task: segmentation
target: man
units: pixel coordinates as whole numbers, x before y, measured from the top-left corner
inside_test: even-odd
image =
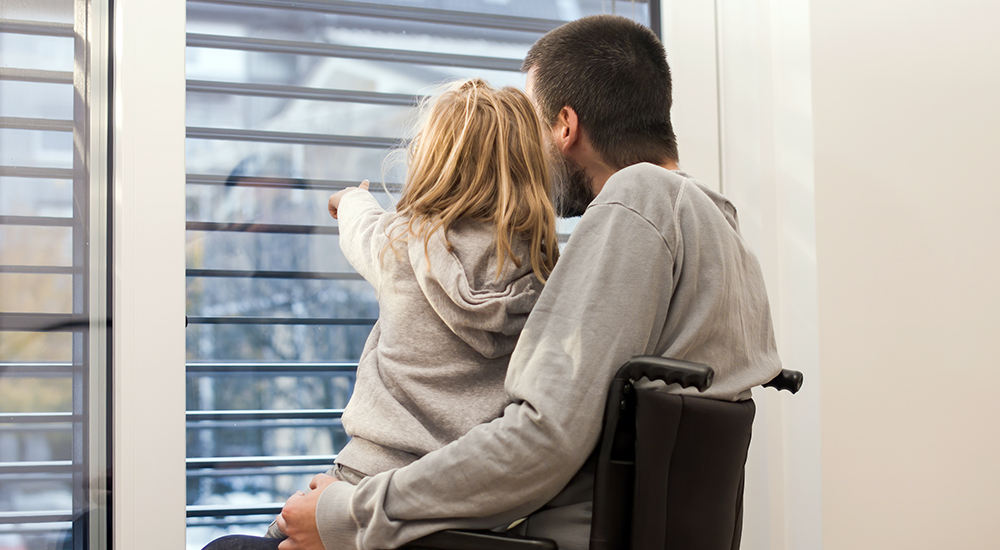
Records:
[[[529,534],[554,538],[563,550],[585,549],[588,545],[593,479],[588,459],[599,436],[606,390],[617,368],[634,355],[658,355],[713,365],[718,375],[707,396],[730,400],[749,398],[749,388],[769,380],[780,371],[763,279],[757,261],[740,237],[734,207],[724,198],[678,171],[676,142],[669,118],[671,81],[663,47],[649,30],[622,17],[594,16],[563,25],[539,39],[526,57],[527,89],[547,127],[557,170],[557,207],[564,216],[583,214],[523,331],[511,360],[505,386],[513,401],[498,420],[477,427],[462,438],[406,467],[363,479],[356,487],[321,474],[312,481],[313,492],[291,496],[277,524],[290,537],[280,544],[280,550],[328,550],[392,548],[442,528],[493,528],[527,516],[520,528]]]

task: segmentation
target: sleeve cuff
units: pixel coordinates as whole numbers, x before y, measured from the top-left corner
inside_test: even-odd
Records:
[[[326,550],[356,550],[359,528],[351,513],[351,500],[355,487],[349,483],[342,481],[338,481],[331,484],[324,490],[317,503],[316,510],[316,522],[321,540]]]
[[[353,202],[356,200],[360,200],[369,203],[365,206],[370,207],[380,208],[380,206],[370,191],[359,188],[355,188],[350,190],[341,197],[341,208],[347,202]]]

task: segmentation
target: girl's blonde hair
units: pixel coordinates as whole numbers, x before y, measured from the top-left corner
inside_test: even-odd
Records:
[[[508,260],[521,267],[512,249],[513,239],[524,239],[530,244],[530,260],[535,276],[543,282],[551,272],[558,257],[558,249],[554,209],[551,202],[551,181],[544,149],[541,124],[530,101],[522,91],[512,87],[494,88],[480,78],[457,82],[428,101],[422,126],[408,146],[408,166],[405,186],[397,207],[398,215],[406,218],[406,234],[424,239],[425,250],[432,234],[440,229],[447,240],[447,231],[456,221],[468,219],[490,223],[496,228],[497,277]]]

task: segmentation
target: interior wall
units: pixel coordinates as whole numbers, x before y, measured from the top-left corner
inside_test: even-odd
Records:
[[[672,77],[672,98],[671,121],[677,138],[681,169],[713,189],[720,189],[719,95],[718,91],[716,12],[714,3],[701,0],[661,0],[662,36]]]
[[[1000,4],[994,0],[948,2],[941,0],[811,0],[811,32],[820,351],[822,368],[823,542],[826,550],[854,549],[996,548],[995,521],[1000,512],[1000,436],[994,422],[1000,417],[1000,402],[993,393],[1000,384],[1000,361],[995,350],[1000,330],[1000,231],[995,210],[1000,198],[996,161],[1000,143],[1000,42],[997,38]]]

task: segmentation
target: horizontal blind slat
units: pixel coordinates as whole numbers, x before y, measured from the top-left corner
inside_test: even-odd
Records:
[[[79,221],[73,218],[65,217],[33,216],[0,216],[0,225],[25,226],[62,227],[71,227]]]
[[[68,522],[74,520],[74,514],[70,511],[38,511],[36,512],[0,512],[0,524],[30,524],[45,523]]]
[[[187,363],[186,368],[186,375],[195,377],[204,376],[244,376],[248,375],[265,376],[316,376],[340,374],[354,374],[357,370],[357,363],[230,363]]]
[[[42,473],[43,474],[64,474],[71,473],[82,470],[82,465],[73,463],[73,461],[66,460],[64,461],[40,461],[8,462],[0,462],[0,475],[9,474],[21,475]]]
[[[39,167],[29,167],[5,165],[0,165],[0,176],[9,177],[46,179],[74,179],[74,172],[72,169]]]
[[[70,71],[59,71],[17,68],[0,67],[0,81],[20,81],[40,83],[69,84],[73,84],[74,74]]]
[[[191,0],[197,3],[259,8],[282,9],[341,15],[349,15],[419,22],[455,25],[484,28],[544,33],[562,24],[561,20],[493,14],[486,14],[461,11],[375,3],[328,0]],[[641,4],[647,0],[638,0]]]
[[[74,25],[66,23],[45,22],[7,19],[0,19],[0,33],[9,33],[42,36],[67,37],[75,37]]]
[[[354,281],[365,280],[360,274],[353,272],[318,272],[296,271],[252,271],[209,269],[186,269],[186,277],[244,278],[265,279],[321,280],[349,280]]]
[[[0,273],[40,274],[72,274],[83,273],[83,267],[61,266],[50,266],[0,265]]]
[[[25,424],[48,423],[56,423],[77,422],[83,420],[83,416],[68,412],[42,413],[11,413],[0,413],[0,424]]]
[[[256,233],[324,235],[339,235],[339,228],[334,226],[293,225],[283,224],[243,223],[214,222],[188,221],[185,228],[189,231]]]
[[[267,177],[263,176],[242,176],[199,174],[186,174],[186,184],[273,188],[310,189],[335,191],[358,186],[359,181],[312,179]],[[397,191],[402,188],[402,184],[396,183],[385,183],[386,187],[391,191]],[[381,185],[377,185],[374,191],[379,192]]]
[[[239,469],[253,467],[278,466],[296,466],[332,464],[338,455],[286,456],[262,456],[240,457],[199,457],[186,459],[186,466],[188,470],[205,469]]]
[[[275,420],[298,419],[334,419],[342,417],[343,409],[296,409],[294,410],[228,410],[206,411],[187,411],[186,416],[187,421],[194,422],[205,420]]]
[[[86,314],[33,313],[22,313],[0,312],[0,331],[29,332],[56,332],[81,331],[89,328],[90,320]]]
[[[187,92],[227,94],[277,98],[371,104],[408,107],[417,105],[422,96],[403,94],[370,92],[316,88],[300,86],[253,83],[219,82],[217,81],[187,80]]]
[[[405,142],[400,139],[363,136],[347,136],[331,134],[309,133],[223,128],[214,128],[194,127],[188,126],[186,134],[186,138],[213,140],[259,142],[281,144],[293,144],[388,149],[401,146]]]
[[[373,326],[378,319],[372,318],[293,318],[271,317],[233,317],[211,316],[188,316],[189,325],[204,324],[215,325],[219,324],[246,325],[319,325],[342,326]]]
[[[75,129],[73,120],[66,120],[35,118],[17,117],[0,117],[0,129],[14,129],[25,130],[48,131],[71,132]]]
[[[187,33],[187,47],[193,47],[287,54],[345,58],[389,62],[456,67],[519,72],[522,60],[516,59],[416,51],[375,48],[325,43],[302,42],[296,41]]]
[[[282,503],[267,505],[224,506],[196,505],[191,505],[186,508],[187,517],[205,517],[228,516],[251,515],[278,515],[283,507]]]

